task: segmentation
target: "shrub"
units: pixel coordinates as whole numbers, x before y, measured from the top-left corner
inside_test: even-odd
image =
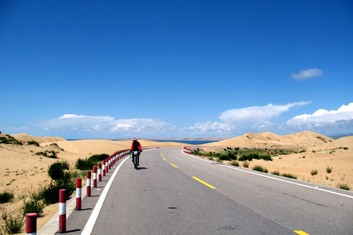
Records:
[[[67,195],[69,196],[73,193],[75,189],[75,185],[72,179],[71,174],[70,172],[64,170],[69,170],[69,164],[65,161],[60,161],[62,162],[57,162],[52,164],[49,168],[48,171],[48,175],[50,176],[53,181],[47,186],[41,189],[38,194],[38,197],[43,200],[45,204],[52,204],[58,202],[59,198],[59,190],[62,189],[66,189],[67,191]]]
[[[110,156],[107,154],[95,154],[97,155],[93,155],[89,157],[89,161],[95,162],[96,165],[97,163],[104,160]]]
[[[244,168],[248,168],[250,164],[248,163],[250,162],[247,161],[243,162],[243,166]]]
[[[88,160],[89,159],[84,159],[78,158],[80,159],[77,159],[75,164],[75,168],[83,171],[84,170],[91,170],[93,166],[92,166]]]
[[[297,179],[297,177],[289,173],[285,173],[281,175],[284,177],[290,178],[294,179]]]
[[[19,141],[13,137],[9,135],[6,135],[6,137],[0,137],[0,143],[7,144],[11,144],[20,145],[24,144],[20,141]]]
[[[4,230],[9,234],[13,234],[18,233],[20,232],[22,227],[24,224],[24,219],[22,215],[20,214],[16,215],[18,216],[9,215],[4,209],[2,212],[2,218],[5,223],[5,225]]]
[[[101,154],[99,155],[92,155],[91,157],[84,159],[79,158],[76,162],[75,164],[75,168],[81,170],[90,170],[99,162],[104,160],[110,156],[107,154]]]
[[[75,183],[71,179],[67,181],[62,180],[58,181],[55,181],[51,183],[47,186],[43,188],[39,191],[39,195],[46,205],[57,203],[59,200],[59,190],[62,189],[66,189],[66,199],[69,199],[70,195],[75,191]]]
[[[239,162],[234,160],[234,161],[231,162],[231,165],[238,167],[239,166]]]
[[[7,192],[2,192],[4,193],[0,193],[0,203],[6,203],[11,201],[14,197],[13,193]]]
[[[337,189],[338,188],[345,190],[349,190],[352,188],[346,183],[338,183],[337,185]]]
[[[218,158],[222,161],[226,161],[230,160],[230,157],[227,155],[222,155]]]
[[[238,158],[240,159],[237,160],[242,161],[250,161],[254,159],[262,159],[266,161],[272,161],[272,157],[271,156],[267,154],[262,154],[264,155],[260,154],[254,153],[248,153],[250,154],[245,154]]]
[[[40,147],[40,144],[37,142],[33,140],[29,141],[26,143],[29,145],[33,145],[39,147]]]
[[[280,175],[279,171],[273,171],[272,174],[274,175],[278,175],[279,176]]]
[[[64,170],[66,169],[67,171],[69,168],[69,166],[67,162],[65,161],[61,161],[63,162],[58,162],[51,164],[48,170],[48,174],[51,178],[53,180],[60,180],[64,178],[65,174]]]
[[[315,169],[311,171],[311,175],[313,176],[318,174],[318,170],[316,169]]]
[[[265,168],[259,165],[256,165],[251,169],[256,171],[268,173],[268,170]]]
[[[22,213],[24,216],[28,213],[37,213],[38,216],[41,217],[43,216],[44,203],[42,201],[37,195],[32,194],[29,201],[24,201],[24,205],[22,207]]]
[[[34,154],[37,155],[41,155],[48,158],[56,158],[54,159],[58,158],[57,155],[57,153],[55,151],[51,150],[49,150],[51,151],[47,150],[43,152],[38,152]]]
[[[326,169],[326,171],[329,175],[332,171],[332,167],[327,166]]]

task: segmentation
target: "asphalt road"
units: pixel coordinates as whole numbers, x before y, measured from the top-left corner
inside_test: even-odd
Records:
[[[135,170],[129,158],[111,176],[110,187],[105,187],[99,198],[85,198],[82,204],[87,206],[87,211],[74,213],[68,218],[69,232],[80,234],[137,234],[243,234],[332,234],[353,235],[353,194],[342,190],[321,187],[281,177],[256,172],[241,168],[230,167],[194,158],[181,153],[179,149],[159,149],[142,152],[140,160],[140,169]]]

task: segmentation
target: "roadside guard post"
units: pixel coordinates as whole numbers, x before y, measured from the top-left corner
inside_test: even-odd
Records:
[[[104,159],[102,163],[103,172],[103,176],[105,176],[106,175],[105,164],[106,161]]]
[[[86,171],[87,184],[86,187],[86,196],[89,197],[91,196],[91,171]]]
[[[97,188],[97,166],[94,166],[93,169],[93,188]]]
[[[61,233],[65,233],[66,231],[66,189],[60,189],[59,192],[59,228],[58,232]]]
[[[81,210],[82,198],[82,180],[81,178],[77,178],[76,181],[76,210]]]
[[[102,163],[98,163],[98,181],[102,181]]]
[[[37,219],[38,215],[35,213],[27,213],[26,216],[26,235],[36,235],[37,233]]]

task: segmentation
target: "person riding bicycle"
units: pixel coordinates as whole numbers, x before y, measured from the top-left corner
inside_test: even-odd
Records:
[[[138,151],[138,157],[142,151],[142,147],[140,143],[137,139],[138,138],[135,138],[131,141],[133,141],[131,146],[130,149],[132,156],[132,161],[134,161],[133,155],[134,156],[132,153],[134,152],[132,151]]]

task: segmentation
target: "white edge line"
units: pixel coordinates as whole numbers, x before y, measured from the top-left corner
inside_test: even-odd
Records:
[[[91,215],[86,224],[81,234],[83,235],[87,235],[91,234],[92,231],[99,214],[103,204],[108,192],[111,185],[120,168],[125,161],[129,159],[130,158],[127,158],[121,162],[114,172],[114,173],[109,180],[98,200]]]
[[[251,171],[233,167],[225,165],[218,164],[218,166],[224,167],[229,169],[236,170],[246,173],[255,175],[271,179],[286,183],[295,185],[303,187],[312,189],[329,193],[340,196],[346,197],[352,199],[353,199],[353,196],[348,195],[341,193],[335,192],[333,191],[320,188],[317,186],[311,186],[303,184],[282,179],[273,177],[268,175],[261,174]],[[184,153],[182,149],[181,151],[182,153],[188,156],[198,160],[207,162],[211,162],[213,161],[202,159],[201,159],[190,154]]]

